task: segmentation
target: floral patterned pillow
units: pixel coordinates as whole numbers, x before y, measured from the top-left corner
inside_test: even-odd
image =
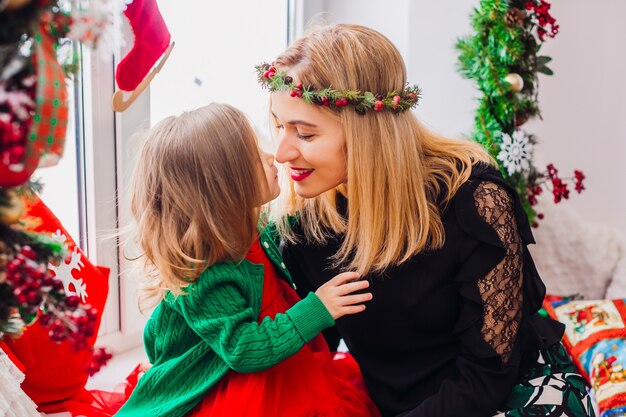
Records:
[[[544,307],[551,317],[565,324],[566,328],[563,342],[568,352],[581,373],[589,382],[594,389],[600,412],[600,417],[610,417],[626,415],[626,307],[624,299],[610,300],[573,300],[565,298],[561,300],[546,300]]]

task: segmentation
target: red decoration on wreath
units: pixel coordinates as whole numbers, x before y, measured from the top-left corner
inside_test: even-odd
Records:
[[[553,38],[558,34],[559,29],[559,25],[556,24],[556,20],[549,12],[551,5],[545,0],[528,0],[525,5],[526,10],[532,12],[536,21],[537,27],[537,35],[543,43],[545,36]]]

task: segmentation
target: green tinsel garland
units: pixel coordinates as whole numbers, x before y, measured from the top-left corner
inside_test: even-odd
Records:
[[[546,65],[551,58],[537,55],[543,43],[534,36],[533,30],[537,28],[537,24],[530,11],[526,10],[527,1],[513,0],[481,0],[479,7],[475,9],[471,19],[475,33],[459,40],[456,47],[459,52],[459,67],[462,75],[475,81],[482,94],[475,117],[475,129],[471,138],[483,146],[499,162],[501,174],[517,189],[530,222],[534,222],[537,214],[527,198],[527,187],[536,185],[537,181],[542,175],[533,164],[532,156],[528,159],[529,168],[521,172],[516,172],[511,175],[497,158],[501,148],[503,134],[512,135],[516,129],[529,119],[540,114],[537,98],[537,73],[551,75],[552,71]],[[514,91],[510,83],[504,80],[510,74],[518,74],[523,81],[523,88],[519,91]],[[535,138],[528,134],[530,144],[534,144]]]

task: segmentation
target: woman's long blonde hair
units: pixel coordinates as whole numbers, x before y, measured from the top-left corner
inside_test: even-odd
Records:
[[[304,199],[296,195],[292,182],[278,227],[286,239],[295,240],[286,217],[298,213],[307,239],[323,243],[330,233],[346,233],[340,250],[335,257],[336,264],[363,273],[383,271],[387,266],[400,264],[422,251],[441,247],[445,241],[441,210],[470,175],[472,166],[479,161],[492,163],[491,157],[479,145],[469,141],[449,139],[435,134],[422,126],[411,111],[395,114],[389,112],[358,114],[349,107],[337,113],[323,109],[340,120],[346,142],[347,164],[347,183],[312,199]],[[338,90],[356,89],[385,95],[390,91],[402,91],[406,83],[406,69],[400,53],[388,39],[376,31],[362,26],[341,24],[314,30],[297,40],[273,62],[277,70],[286,70],[304,84],[318,88],[331,87]],[[348,221],[337,212],[335,200],[337,191],[348,196]]]
[[[138,242],[145,257],[145,264],[149,280],[143,291],[142,300],[160,299],[167,289],[178,295],[182,288],[195,281],[202,271],[216,262],[243,259],[256,234],[260,205],[266,185],[254,131],[243,113],[231,106],[222,104],[211,104],[204,107],[162,120],[147,133],[133,177],[131,212],[137,226]]]

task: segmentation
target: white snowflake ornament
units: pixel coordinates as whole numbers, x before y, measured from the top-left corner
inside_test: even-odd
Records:
[[[533,146],[530,142],[528,136],[521,130],[516,130],[511,137],[511,136],[505,133],[502,134],[502,140],[501,149],[497,157],[507,169],[510,176],[516,173],[527,171],[529,168],[529,162]]]
[[[60,229],[57,229],[55,233],[49,236],[56,243],[62,247],[62,248],[63,254],[62,252],[63,257],[66,257],[69,251],[66,235],[62,233]]]
[[[69,294],[73,293],[80,297],[83,303],[84,303],[88,295],[86,289],[87,285],[84,283],[82,278],[74,278],[71,271],[75,270],[80,271],[84,264],[82,261],[82,257],[76,246],[71,255],[69,262],[63,261],[57,266],[53,264],[48,265],[49,269],[54,272],[56,278],[63,282],[65,293]]]

